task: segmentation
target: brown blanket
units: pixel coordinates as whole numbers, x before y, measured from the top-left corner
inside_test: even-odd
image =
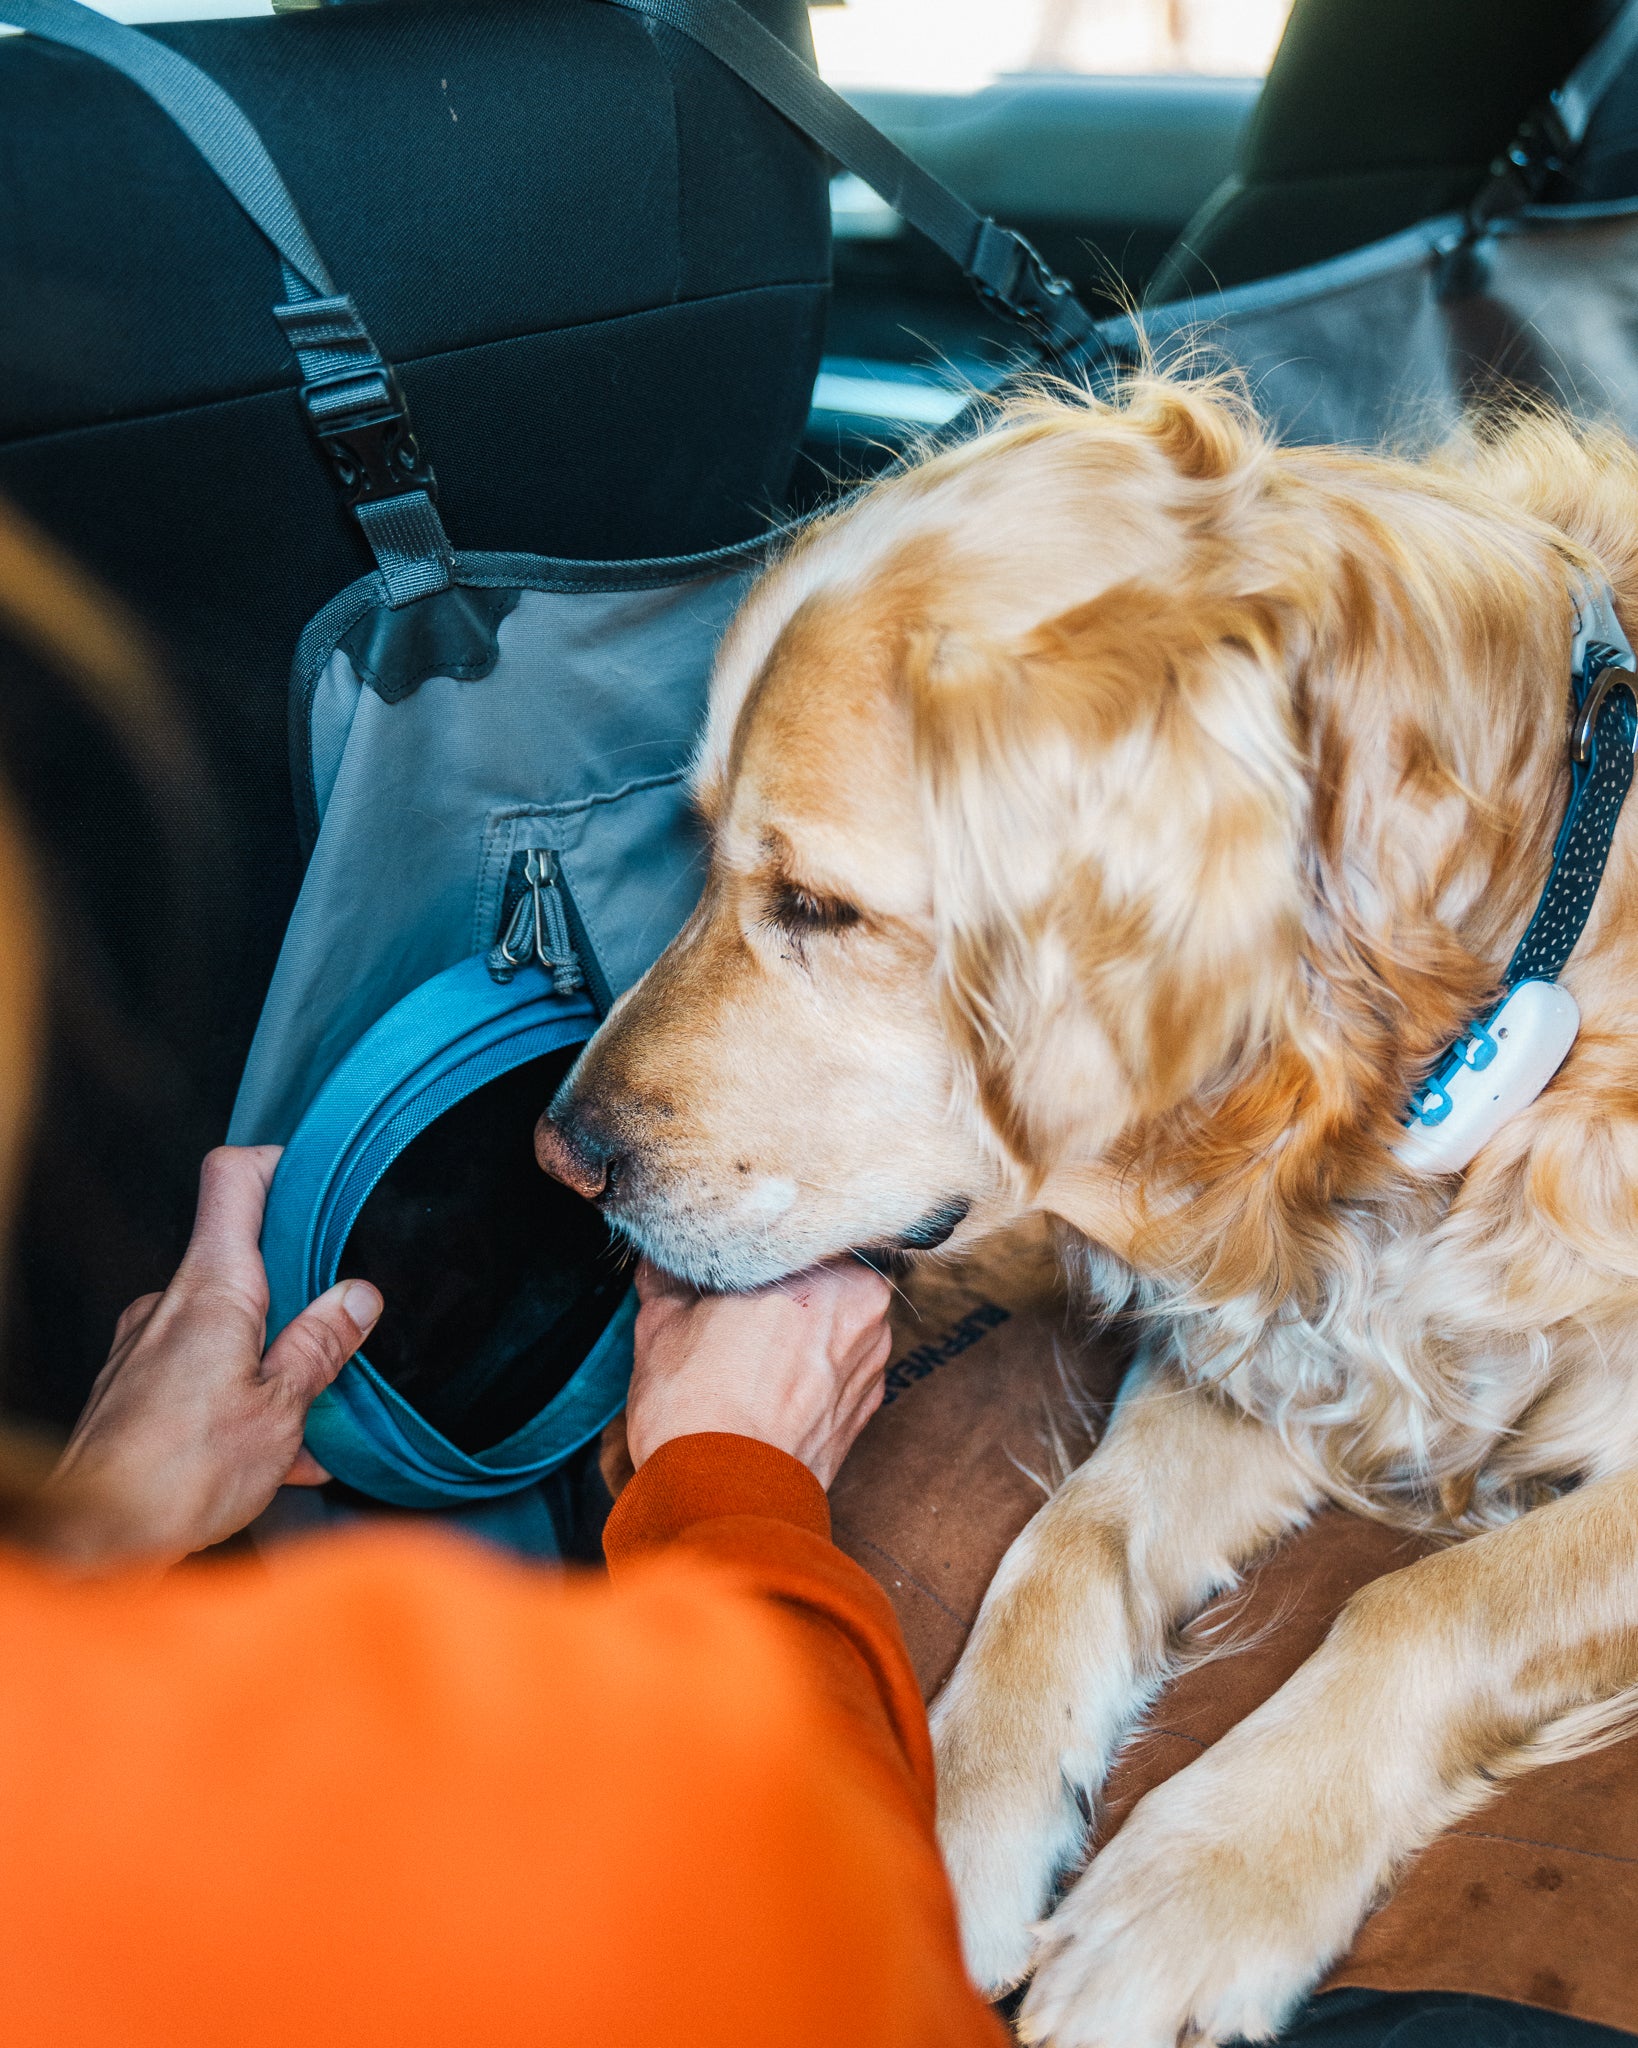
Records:
[[[861,1438],[831,1493],[836,1539],[885,1587],[898,1612],[926,1695],[932,1696],[954,1663],[997,1562],[1066,1460],[1085,1455],[1119,1380],[1116,1350],[1069,1342],[1043,1246],[1025,1244],[976,1268],[921,1274],[903,1311],[886,1405]],[[1432,1846],[1409,1869],[1391,1900],[1369,1920],[1330,1984],[1474,1992],[1522,2001],[1638,2033],[1638,1737],[1586,1758],[1529,1774]],[[1314,1647],[1352,1590],[1418,1555],[1417,1543],[1333,1510],[1271,1556],[1235,1596],[1232,1628],[1249,1646],[1188,1671],[1162,1696],[1147,1726],[1116,1763],[1101,1827],[1107,1839],[1143,1793],[1186,1764],[1278,1686]]]

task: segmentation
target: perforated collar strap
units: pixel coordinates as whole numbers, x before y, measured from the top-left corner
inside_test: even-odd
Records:
[[[1412,1104],[1409,1126],[1411,1154],[1463,1104],[1471,1110],[1475,1077],[1483,1075],[1486,1102],[1501,1104],[1508,1094],[1501,1068],[1509,1058],[1525,1056],[1519,1044],[1510,1045],[1504,1059],[1496,1020],[1526,983],[1553,987],[1582,936],[1594,902],[1634,770],[1634,750],[1638,743],[1638,661],[1617,616],[1607,584],[1575,593],[1569,740],[1571,794],[1546,883],[1535,911],[1505,970],[1503,999],[1473,1025],[1439,1063]],[[1532,1086],[1521,1092],[1515,1108],[1534,1098],[1566,1053],[1576,1028],[1574,1006],[1560,990],[1562,1018],[1542,1028],[1560,1034]],[[1441,1157],[1436,1171],[1453,1163]]]
[[[1525,979],[1556,981],[1579,940],[1590,915],[1634,769],[1634,747],[1638,740],[1638,700],[1633,677],[1638,661],[1615,612],[1608,585],[1576,594],[1576,629],[1572,649],[1571,794],[1545,888],[1535,912],[1508,965],[1504,979],[1509,990]]]
[[[377,559],[391,605],[399,605],[448,586],[454,557],[435,508],[436,480],[419,453],[396,378],[371,339],[352,299],[339,293],[276,166],[248,117],[213,78],[168,46],[72,0],[0,0],[0,21],[101,60],[140,87],[187,137],[281,259],[287,302],[272,309],[301,368],[303,410]]]

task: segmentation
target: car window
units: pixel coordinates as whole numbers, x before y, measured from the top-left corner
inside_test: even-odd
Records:
[[[127,24],[141,26],[161,22],[269,15],[274,12],[272,0],[83,0],[98,11]]]
[[[1182,73],[1222,76],[1260,76],[1268,67],[1292,0],[847,0],[811,8],[813,33],[821,71],[833,85],[965,92],[1014,74],[1070,73],[1114,75]],[[272,0],[88,0],[102,12],[131,24],[272,13]]]
[[[1063,73],[1094,75],[1190,74],[1226,77],[1261,76],[1268,68],[1292,0],[848,0],[810,9],[821,72],[837,87],[963,93],[976,91],[1006,76]]]

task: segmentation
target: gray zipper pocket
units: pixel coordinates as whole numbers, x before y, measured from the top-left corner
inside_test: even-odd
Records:
[[[602,1013],[610,1007],[611,997],[577,912],[559,859],[553,848],[533,847],[515,851],[508,869],[495,939],[486,956],[487,969],[497,982],[508,983],[522,967],[534,962],[551,977],[553,992],[565,996],[585,989]]]

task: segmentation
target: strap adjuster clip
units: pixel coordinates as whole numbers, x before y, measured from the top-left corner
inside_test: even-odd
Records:
[[[344,387],[359,380],[348,374],[303,385],[300,396],[312,430],[335,472],[345,505],[350,509],[363,502],[386,499],[422,489],[436,501],[436,480],[431,466],[420,451],[401,391],[390,372],[368,378],[357,402],[347,404]]]
[[[1091,337],[1096,324],[1080,302],[1070,282],[1054,272],[1026,237],[986,218],[980,228],[968,273],[980,298],[1012,315],[1028,327],[1042,347],[1055,356],[1067,353]]]

